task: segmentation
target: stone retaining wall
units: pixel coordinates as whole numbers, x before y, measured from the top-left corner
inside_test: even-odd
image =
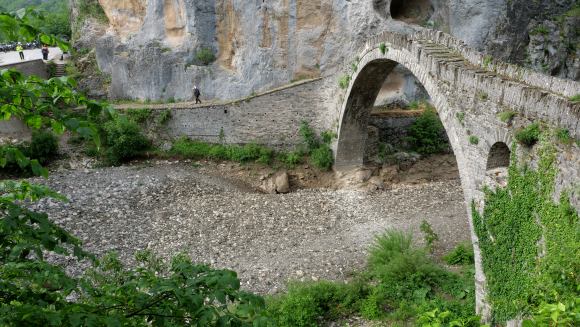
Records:
[[[16,68],[23,74],[27,76],[35,75],[41,78],[46,79],[50,78],[47,68],[47,66],[41,58],[36,60],[31,60],[10,64],[0,65],[0,69],[12,69]]]
[[[277,148],[288,147],[299,144],[302,138],[299,134],[301,120],[307,120],[317,132],[323,131],[324,126],[321,122],[325,114],[325,98],[321,95],[329,82],[324,79],[315,79],[271,91],[244,99],[207,105],[173,106],[154,106],[154,115],[158,116],[166,110],[170,110],[172,118],[167,123],[167,133],[175,139],[185,136],[192,140],[214,143],[219,141],[219,135],[222,128],[225,135],[225,142],[232,144],[246,144],[255,141]]]

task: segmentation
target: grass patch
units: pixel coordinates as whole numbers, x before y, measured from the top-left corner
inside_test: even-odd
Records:
[[[166,124],[172,116],[171,113],[172,112],[168,109],[164,111],[159,115],[158,122],[161,124]]]
[[[127,109],[126,114],[130,117],[137,122],[145,122],[145,121],[150,119],[153,117],[152,113],[152,109],[144,108],[140,109]]]
[[[513,117],[517,115],[517,112],[515,111],[506,111],[499,114],[498,113],[499,120],[503,122],[511,120]]]
[[[474,144],[478,144],[479,142],[478,138],[475,136],[470,136],[469,141],[470,143]]]
[[[341,89],[344,89],[348,87],[350,80],[350,76],[345,74],[345,75],[340,76],[338,80],[338,84]]]
[[[533,123],[518,131],[514,134],[515,139],[522,144],[530,146],[535,144],[539,139],[540,133],[540,128],[538,124]]]

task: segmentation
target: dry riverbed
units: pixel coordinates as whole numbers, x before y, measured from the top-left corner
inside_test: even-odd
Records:
[[[195,262],[209,262],[216,268],[226,268],[238,271],[243,289],[263,294],[274,293],[284,288],[284,282],[292,278],[309,279],[347,280],[351,271],[364,268],[367,256],[365,249],[370,243],[373,233],[380,233],[384,228],[415,229],[417,239],[422,239],[418,226],[426,219],[440,237],[442,253],[451,250],[459,240],[471,239],[465,203],[459,180],[450,180],[420,185],[397,184],[385,191],[358,191],[315,189],[297,190],[288,194],[268,195],[259,193],[241,183],[208,173],[209,167],[193,167],[185,162],[157,164],[137,170],[129,167],[69,170],[65,172],[53,173],[48,181],[36,178],[31,181],[42,183],[68,197],[71,201],[67,203],[46,199],[31,205],[35,209],[47,212],[52,220],[83,240],[85,249],[100,256],[110,250],[117,250],[121,259],[129,266],[134,266],[134,252],[149,249],[166,258],[186,248]],[[88,263],[78,263],[73,259],[53,255],[48,256],[52,262],[66,264],[69,274],[80,275]]]

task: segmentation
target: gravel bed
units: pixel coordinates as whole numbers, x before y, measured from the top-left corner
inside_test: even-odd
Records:
[[[419,229],[422,220],[427,220],[439,236],[442,252],[451,250],[459,240],[470,239],[468,219],[460,182],[453,180],[417,186],[398,185],[389,191],[302,190],[282,195],[265,195],[218,177],[206,174],[203,167],[195,168],[183,163],[155,165],[137,170],[125,167],[72,170],[64,173],[53,173],[48,180],[36,178],[30,181],[42,183],[68,197],[71,203],[45,199],[30,205],[34,209],[47,212],[52,220],[83,240],[85,249],[99,256],[111,250],[117,250],[121,260],[131,267],[135,267],[134,252],[149,249],[168,259],[176,251],[187,249],[195,263],[210,262],[214,268],[225,268],[237,271],[242,282],[242,289],[262,294],[274,293],[284,288],[284,282],[292,278],[304,278],[336,280],[348,278],[351,271],[364,268],[367,256],[365,249],[370,243],[373,233],[379,233],[385,228],[414,229],[417,238],[422,239]],[[68,273],[79,276],[89,264],[51,254],[48,261],[67,265]]]

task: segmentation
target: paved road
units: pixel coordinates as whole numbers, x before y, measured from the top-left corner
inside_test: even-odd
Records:
[[[10,51],[6,53],[0,51],[0,65],[16,63],[21,61],[19,55],[17,51]],[[42,59],[42,54],[40,49],[34,49],[32,50],[24,50],[25,60],[29,60]],[[62,52],[61,48],[56,47],[54,48],[49,48],[49,59],[60,59]]]

